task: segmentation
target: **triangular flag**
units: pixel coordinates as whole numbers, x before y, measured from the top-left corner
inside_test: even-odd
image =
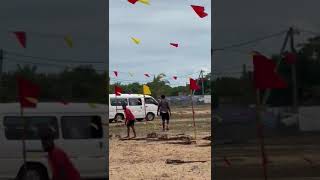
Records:
[[[150,4],[149,0],[139,0],[140,3],[141,1],[141,3],[149,5]]]
[[[133,75],[134,74],[129,72],[128,74],[132,77]]]
[[[26,32],[14,32],[15,35],[18,41],[23,48],[26,48]]]
[[[92,108],[96,108],[97,107],[95,103],[88,103],[88,105]]]
[[[58,102],[64,105],[68,105],[70,103],[68,101],[62,100]]]
[[[127,1],[131,3],[131,4],[135,4],[138,0],[129,0]]]
[[[178,44],[176,43],[171,43],[169,44],[177,48],[178,46]]]
[[[140,40],[136,38],[134,38],[132,37],[133,42],[137,44],[140,44]]]
[[[64,39],[68,47],[71,48],[73,47],[73,44],[72,37],[68,35],[64,37]]]
[[[200,89],[200,88],[197,84],[196,80],[195,80],[191,78],[190,79],[190,88],[191,90],[195,90],[195,91]]]
[[[118,77],[118,72],[117,71],[113,71],[115,76]]]
[[[205,9],[203,6],[191,5],[191,6],[196,13],[200,18],[203,18],[207,16],[208,15],[205,11],[204,13]]]
[[[150,77],[150,75],[146,73],[144,74],[146,77]]]
[[[115,86],[115,90],[114,88],[115,92],[115,94],[116,96],[120,96],[122,93],[122,88],[118,86]]]
[[[272,88],[277,89],[286,88],[287,84],[275,71],[276,66],[274,62],[266,57],[262,55],[258,52],[253,52],[253,57],[254,73],[253,71],[254,81],[255,87],[258,89],[265,89]]]
[[[173,76],[173,79],[176,80],[177,80],[177,76]]]
[[[18,77],[18,82],[19,94],[20,104],[22,108],[35,108],[38,102],[38,100],[37,99],[40,93],[40,87],[27,80],[22,78],[23,77]]]
[[[151,93],[150,89],[147,85],[143,85],[143,94],[146,95],[151,95]]]

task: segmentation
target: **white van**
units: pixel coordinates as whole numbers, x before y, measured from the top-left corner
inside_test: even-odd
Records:
[[[137,120],[141,120],[145,118],[145,119],[150,121],[154,120],[155,117],[157,113],[158,103],[152,96],[139,94],[122,94],[119,96],[115,96],[115,94],[109,94],[109,120],[110,122],[115,121],[122,120],[124,119],[124,115],[122,107],[122,103],[125,102],[136,118]]]
[[[91,107],[86,103],[72,103],[65,105],[58,103],[38,103],[37,108],[28,109],[24,109],[24,116],[26,123],[26,151],[27,175],[31,176],[35,180],[45,180],[51,177],[51,172],[48,166],[47,153],[43,152],[39,135],[40,128],[52,128],[55,132],[55,144],[67,153],[76,167],[79,171],[82,178],[108,178],[108,173],[107,140],[106,135],[108,132],[108,128],[103,126],[108,124],[107,115],[107,105],[97,104],[95,108]],[[6,103],[0,105],[0,172],[0,178],[11,179],[23,174],[23,152],[22,148],[23,122],[20,115],[19,103]]]

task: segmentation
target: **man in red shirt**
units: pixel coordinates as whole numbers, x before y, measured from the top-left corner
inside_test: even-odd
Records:
[[[42,132],[41,139],[42,145],[45,152],[48,152],[48,161],[51,168],[52,174],[52,180],[80,180],[80,175],[76,168],[74,166],[69,158],[65,152],[59,148],[54,145],[54,137],[53,132],[49,130],[43,133]]]
[[[127,136],[124,138],[129,138],[130,136],[130,127],[132,128],[134,136],[132,137],[135,138],[136,136],[136,134],[134,126],[135,121],[135,117],[132,113],[130,109],[127,108],[125,103],[123,104],[122,105],[124,111],[125,117],[125,123],[127,126]]]

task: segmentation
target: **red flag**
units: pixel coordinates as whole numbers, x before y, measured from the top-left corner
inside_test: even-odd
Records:
[[[117,71],[113,71],[116,77],[118,77],[118,72]]]
[[[253,57],[254,73],[254,83],[256,88],[263,89],[273,88],[276,89],[286,88],[287,84],[275,71],[276,66],[274,62],[266,57],[257,52],[254,52]]]
[[[24,32],[14,32],[15,35],[20,44],[23,48],[26,48],[26,33]]]
[[[224,160],[225,164],[227,167],[231,166],[231,162],[227,159],[228,158],[224,156]]]
[[[20,104],[22,108],[35,108],[37,104],[38,100],[37,99],[40,93],[40,88],[36,85],[29,81],[20,77],[18,77],[18,79],[19,97]]]
[[[297,58],[296,54],[291,52],[288,52],[284,54],[284,61],[289,64],[293,64],[296,63],[297,59]]]
[[[200,89],[200,88],[197,84],[196,80],[195,80],[191,78],[190,79],[190,88],[191,90],[195,90],[195,91]]]
[[[176,43],[171,43],[169,44],[177,48],[178,46],[178,44]]]
[[[118,86],[115,86],[115,94],[116,96],[120,96],[122,93],[122,88]]]
[[[127,1],[131,3],[131,4],[135,4],[138,0],[129,0]]]
[[[147,74],[143,74],[147,77],[150,77],[150,75],[146,73]]]
[[[177,80],[177,76],[173,76],[173,79],[176,80]]]
[[[203,18],[207,16],[208,15],[205,11],[204,13],[205,9],[203,6],[191,5],[191,6],[196,13],[200,18]]]

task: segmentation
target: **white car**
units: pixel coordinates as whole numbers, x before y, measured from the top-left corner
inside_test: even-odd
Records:
[[[150,121],[154,120],[155,117],[157,113],[158,103],[152,96],[139,94],[122,94],[119,96],[115,96],[115,94],[109,94],[109,122],[123,120],[124,118],[124,113],[122,107],[122,102],[126,103],[128,108],[132,111],[132,112],[138,121],[139,120],[145,119]]]
[[[82,178],[108,178],[108,161],[106,145],[108,129],[104,125],[108,124],[107,115],[107,105],[97,104],[95,108],[90,107],[87,103],[72,103],[65,105],[58,103],[38,103],[37,108],[24,109],[24,119],[21,118],[19,103],[7,103],[5,104],[0,104],[0,142],[1,146],[0,151],[0,179],[13,179],[19,176],[25,176],[24,170],[22,135],[23,137],[23,119],[26,123],[26,149],[27,176],[32,176],[31,179],[38,180],[47,179],[51,176],[51,172],[48,166],[47,153],[43,152],[41,142],[39,138],[39,132],[41,128],[51,128],[55,133],[55,144],[66,152],[75,166],[79,171]]]

